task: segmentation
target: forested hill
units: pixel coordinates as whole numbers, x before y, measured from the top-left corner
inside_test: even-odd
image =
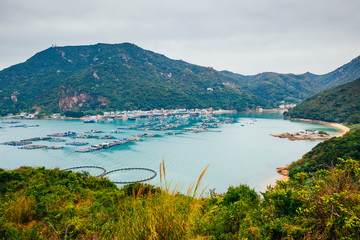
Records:
[[[220,73],[211,68],[197,66],[181,61],[172,60],[162,55],[141,48],[129,43],[121,44],[99,44],[87,46],[53,47],[38,53],[25,62],[6,69],[0,72],[0,93],[1,103],[0,108],[3,114],[23,110],[28,110],[36,106],[54,112],[70,110],[81,111],[97,109],[127,110],[132,109],[175,108],[204,108],[208,107],[243,110],[266,104],[262,100],[243,91],[223,84],[224,78]]]
[[[294,108],[290,109],[287,115],[292,118],[302,118],[335,122],[343,122],[349,124],[355,124],[360,123],[360,79],[358,79],[349,83],[338,86],[315,95],[307,99],[303,102]]]
[[[263,73],[251,76],[246,76],[225,71],[217,71],[212,68],[198,66],[179,60],[173,60],[161,55],[141,48],[133,44],[124,43],[122,44],[100,44],[85,46],[52,47],[36,54],[25,62],[21,63],[0,71],[0,115],[25,111],[35,111],[40,109],[48,113],[52,112],[102,110],[117,110],[165,108],[205,108],[209,107],[242,110],[253,109],[259,105],[267,108],[276,107],[280,101],[297,102],[322,89],[321,84],[326,82],[326,86],[332,86],[340,82],[347,82],[354,80],[353,75],[359,71],[358,64],[359,58],[328,75],[321,76],[308,73],[300,75],[271,73]]]
[[[255,75],[249,76],[223,71],[222,73],[227,76],[231,77],[233,84],[241,87],[250,93],[268,100],[275,101],[280,101],[285,100],[289,101],[294,100],[305,99],[313,94],[354,80],[360,77],[360,56],[359,56],[350,62],[329,73],[322,75],[316,75],[308,72],[300,75],[290,74],[285,74],[270,72],[266,72]]]
[[[336,86],[347,83],[356,79],[360,78],[360,56],[357,57],[350,62],[346,64],[327,74],[321,75],[319,75],[315,78],[316,82],[316,88],[320,90],[324,90]]]

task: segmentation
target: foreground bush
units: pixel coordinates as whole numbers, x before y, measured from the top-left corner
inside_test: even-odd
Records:
[[[359,185],[360,173],[359,162],[352,160],[338,160],[338,165],[328,170],[320,170],[309,177],[307,173],[297,173],[287,182],[278,182],[276,186],[270,187],[261,196],[252,189],[244,185],[229,188],[226,193],[220,195],[210,190],[210,196],[202,198],[199,186],[203,173],[196,184],[190,187],[186,194],[180,194],[177,186],[172,188],[170,183],[165,181],[164,166],[161,175],[162,184],[159,188],[144,184],[132,184],[119,189],[107,179],[91,177],[86,173],[63,172],[57,169],[31,168],[25,167],[10,171],[0,170],[0,239],[207,239],[360,239],[360,192]]]

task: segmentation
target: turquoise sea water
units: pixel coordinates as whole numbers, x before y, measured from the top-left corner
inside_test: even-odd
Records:
[[[272,133],[295,132],[307,129],[324,130],[334,134],[336,130],[322,125],[309,123],[295,122],[283,119],[281,113],[268,113],[245,113],[232,115],[237,121],[233,124],[221,125],[218,129],[222,132],[185,133],[177,135],[165,135],[164,132],[154,131],[120,130],[122,133],[110,133],[121,126],[130,126],[136,122],[117,120],[86,124],[78,120],[21,120],[16,124],[9,124],[3,123],[4,119],[0,119],[0,142],[30,138],[59,132],[74,131],[78,134],[82,134],[91,129],[104,131],[95,135],[102,136],[110,134],[119,139],[146,132],[159,134],[159,137],[145,138],[139,142],[134,142],[123,145],[88,153],[78,153],[73,150],[87,147],[67,146],[66,142],[83,141],[92,144],[113,141],[111,140],[87,139],[72,139],[64,136],[65,142],[53,143],[46,141],[33,142],[34,144],[55,145],[62,145],[66,147],[59,150],[48,150],[44,149],[28,150],[19,149],[13,146],[0,145],[0,168],[9,170],[22,166],[44,166],[48,168],[65,168],[82,165],[98,165],[110,170],[128,167],[144,167],[154,169],[157,173],[163,157],[165,161],[167,180],[172,180],[174,185],[180,182],[186,190],[190,183],[196,180],[206,166],[211,165],[202,181],[204,186],[209,184],[210,189],[216,188],[216,192],[225,192],[229,185],[247,184],[259,191],[264,191],[267,185],[272,184],[281,177],[276,171],[276,167],[288,164],[298,159],[321,141],[291,141],[270,136]],[[108,176],[112,180],[132,180],[149,177],[151,173],[143,171],[116,172]],[[13,128],[9,126],[18,124],[39,125],[39,127],[19,128]],[[102,171],[90,168],[89,173],[96,175]],[[159,183],[159,175],[150,182],[155,185]]]

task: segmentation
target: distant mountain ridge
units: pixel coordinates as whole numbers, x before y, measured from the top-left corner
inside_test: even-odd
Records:
[[[360,123],[360,78],[352,82],[337,86],[314,95],[302,102],[294,108],[290,109],[286,116],[293,118],[303,118],[307,119],[320,120],[332,122],[337,122],[351,124],[356,124]]]
[[[116,109],[120,110],[164,108],[203,108],[212,107],[216,108],[244,110],[253,109],[257,106],[270,107],[277,106],[279,101],[298,101],[326,87],[353,80],[354,76],[359,74],[359,58],[328,74],[319,76],[308,73],[300,75],[271,73],[263,73],[251,76],[246,76],[225,71],[217,71],[212,68],[198,66],[179,60],[172,60],[160,54],[145,50],[131,43],[120,44],[100,44],[84,46],[51,47],[36,54],[25,62],[10,67],[0,71],[0,115],[22,111],[34,111],[38,109],[48,112],[60,112],[68,110],[81,111]]]

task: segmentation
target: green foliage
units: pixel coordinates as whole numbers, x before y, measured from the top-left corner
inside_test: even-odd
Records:
[[[296,102],[324,88],[322,83],[326,80],[328,88],[337,84],[354,80],[358,73],[359,59],[356,59],[341,70],[337,70],[330,74],[319,76],[308,73],[300,75],[288,74],[266,73],[250,76],[245,76],[225,71],[217,71],[211,68],[198,66],[181,61],[170,59],[160,54],[145,50],[129,43],[121,44],[100,44],[84,46],[52,47],[36,54],[25,62],[0,71],[0,115],[29,111],[35,106],[51,113],[69,111],[83,112],[90,111],[147,109],[162,108],[215,108],[243,110],[253,109],[257,106],[270,107],[278,107],[279,101]],[[207,91],[210,87],[214,91]]]
[[[320,130],[318,132],[319,135],[329,135],[326,131]]]
[[[242,202],[246,202],[251,205],[251,203],[255,205],[259,203],[259,197],[255,190],[254,189],[250,189],[248,186],[244,185],[239,185],[241,186],[235,186],[237,187],[230,186],[224,196],[223,200],[225,205],[229,205],[232,203],[240,201]]]
[[[240,89],[234,88],[222,83],[227,82],[227,77],[211,68],[197,66],[181,61],[172,60],[162,55],[142,49],[132,44],[126,43],[122,44],[100,44],[88,46],[68,47],[53,47],[38,53],[24,63],[13,66],[0,72],[0,98],[5,100],[0,102],[1,115],[11,112],[16,113],[37,106],[50,112],[63,112],[67,111],[84,112],[91,110],[123,110],[165,108],[205,108],[210,107],[228,109],[246,110],[259,105],[263,105],[264,101]],[[211,87],[213,91],[206,90]]]
[[[84,113],[83,112],[67,111],[65,113],[64,111],[64,115],[67,117],[78,118],[80,118],[84,116]]]
[[[339,122],[349,124],[355,124],[360,123],[360,79],[351,82],[325,91],[315,95],[307,99],[300,104],[293,108],[289,110],[288,116],[292,118],[303,118],[307,119],[320,120],[332,122]]]
[[[290,176],[294,176],[296,173],[301,172],[313,173],[321,169],[328,169],[334,166],[338,163],[338,158],[345,158],[343,159],[351,158],[355,160],[360,162],[360,130],[356,130],[348,133],[342,137],[338,137],[332,138],[317,145],[309,152],[304,155],[301,159],[295,162],[290,165]]]

